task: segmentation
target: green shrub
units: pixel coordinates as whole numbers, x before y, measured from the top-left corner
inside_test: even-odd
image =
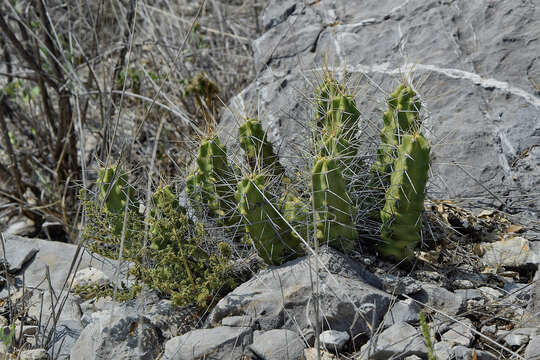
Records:
[[[122,231],[125,235],[122,258],[133,263],[130,272],[137,282],[131,293],[127,289],[123,292],[135,297],[142,284],[168,295],[176,305],[196,304],[202,307],[207,306],[218,299],[220,293],[234,287],[230,261],[231,252],[226,243],[216,245],[212,252],[206,249],[205,239],[207,235],[202,224],[191,220],[178,202],[170,187],[166,186],[157,190],[152,197],[152,208],[146,220],[149,226],[148,240],[150,246],[144,246],[144,233],[145,229],[144,218],[132,207],[126,207],[126,224],[119,233],[117,223],[123,223],[124,213],[109,211],[107,206],[103,207],[97,206],[94,201],[84,201],[84,207],[87,217],[87,225],[83,235],[91,250],[97,253],[118,260]],[[101,291],[100,294],[111,294],[106,291]]]

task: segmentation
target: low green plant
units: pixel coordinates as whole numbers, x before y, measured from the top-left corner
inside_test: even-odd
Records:
[[[175,305],[197,304],[202,307],[207,306],[218,299],[221,292],[234,286],[230,263],[231,251],[225,243],[215,246],[211,252],[205,242],[207,235],[202,224],[194,221],[188,217],[184,208],[180,206],[170,186],[164,186],[156,190],[151,199],[151,208],[146,218],[133,207],[123,204],[125,212],[112,211],[120,208],[118,201],[130,201],[120,196],[109,196],[104,199],[104,206],[99,206],[93,201],[83,201],[88,220],[83,236],[92,251],[118,260],[122,231],[125,239],[122,258],[133,263],[130,272],[138,283],[130,289],[123,289],[121,296],[126,299],[137,295],[143,284],[150,288],[156,289],[169,296]],[[103,181],[98,183],[98,193],[108,193],[103,189],[111,185]],[[149,226],[148,238],[149,246],[144,245],[145,220]],[[90,289],[100,295],[110,294],[110,289]],[[126,215],[125,225],[119,230],[117,225]],[[109,169],[104,169],[104,176]],[[82,291],[89,289],[78,289]]]
[[[429,325],[427,322],[424,314],[423,311],[420,311],[419,316],[422,335],[423,335],[426,346],[428,350],[428,360],[437,360],[434,354],[434,348],[430,332]]]
[[[11,324],[8,329],[4,327],[0,333],[0,341],[5,344],[8,348],[10,347],[15,337],[16,329],[15,324]]]

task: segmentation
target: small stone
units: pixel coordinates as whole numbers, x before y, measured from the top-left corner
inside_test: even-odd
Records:
[[[415,355],[410,355],[412,356],[409,356],[403,359],[406,360],[422,360],[421,358]]]
[[[248,349],[258,357],[267,360],[280,360],[285,359],[296,360],[300,360],[302,356],[305,347],[303,342],[299,335],[290,330],[284,329],[275,329],[273,330],[267,331],[263,334],[255,338],[252,344],[248,346]]]
[[[222,325],[224,326],[237,327],[248,327],[252,325],[252,320],[251,316],[243,315],[245,316],[230,316],[223,319],[222,320]]]
[[[482,262],[487,266],[492,266],[496,267],[503,266],[516,268],[531,265],[537,265],[539,262],[538,255],[531,251],[530,244],[528,240],[522,237],[515,237],[503,240],[492,243],[484,243],[480,244],[480,248],[483,254],[482,257]]]
[[[417,281],[410,277],[397,277],[389,274],[385,274],[381,279],[383,286],[383,290],[390,294],[392,294],[396,296],[405,294],[410,295],[419,292],[421,289],[421,285]]]
[[[386,328],[391,326],[397,323],[404,322],[411,324],[415,324],[419,322],[419,317],[420,307],[414,300],[410,299],[400,301],[396,302],[392,307],[385,315],[383,322],[383,327]]]
[[[462,360],[469,360],[473,359],[473,351],[476,355],[476,360],[495,360],[498,358],[488,352],[469,348],[464,346],[458,345],[453,348],[454,358],[450,357],[449,359]]]
[[[361,347],[361,353],[366,354],[369,359],[389,359],[397,355],[402,356],[416,355],[426,357],[427,355],[427,349],[422,334],[412,326],[406,323],[398,323],[385,330],[381,333],[371,338],[369,342]]]
[[[504,337],[504,341],[506,345],[511,346],[520,346],[528,343],[529,341],[529,336],[524,334],[509,334]]]
[[[458,279],[459,280],[455,280],[452,284],[455,289],[470,289],[474,288],[474,285],[472,281],[468,280],[464,280]]]
[[[495,334],[497,330],[497,329],[496,325],[484,325],[481,330],[482,334]]]
[[[422,291],[412,296],[413,298],[421,303],[434,308],[444,313],[451,315],[455,315],[460,313],[464,310],[466,305],[464,299],[456,294],[436,285],[423,283],[422,286]]]
[[[503,296],[504,294],[499,290],[489,287],[480,287],[479,289],[483,295],[487,300],[493,301]]]
[[[41,348],[42,349],[25,350],[21,351],[20,356],[20,360],[49,360],[49,355],[46,350]]]
[[[459,322],[451,325],[449,330],[441,336],[441,340],[446,341],[451,344],[456,345],[470,346],[474,339],[474,335],[471,328],[475,328],[474,327],[470,319],[464,319]]]
[[[333,330],[328,330],[321,333],[319,337],[320,343],[327,349],[333,352],[337,353],[341,351],[350,339],[350,335],[346,332]]]
[[[451,359],[452,353],[452,348],[451,346],[448,342],[444,341],[440,341],[442,342],[437,342],[434,346],[434,354],[436,359]]]
[[[109,277],[105,273],[98,269],[93,267],[89,267],[84,269],[79,270],[76,274],[73,281],[73,288],[80,287],[84,287],[92,285],[100,287],[109,285],[110,281]]]

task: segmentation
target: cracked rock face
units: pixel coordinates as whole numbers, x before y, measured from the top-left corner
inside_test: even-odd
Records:
[[[260,116],[270,141],[279,147],[282,162],[290,165],[306,151],[307,127],[313,113],[310,98],[317,83],[323,75],[324,63],[341,78],[344,70],[357,92],[356,101],[362,117],[361,130],[377,139],[377,132],[382,126],[382,114],[386,109],[386,97],[404,77],[411,80],[421,98],[425,112],[424,130],[432,144],[432,166],[433,172],[428,189],[434,198],[473,199],[475,206],[500,206],[502,201],[509,211],[539,213],[540,197],[531,198],[530,194],[540,188],[540,81],[540,45],[537,20],[540,16],[540,4],[505,0],[490,2],[419,0],[400,1],[384,0],[355,2],[344,0],[312,2],[284,0],[269,3],[261,17],[266,32],[253,44],[258,78],[232,101],[231,109],[222,120],[222,137],[229,137],[228,144],[234,148],[237,124],[241,116]]]

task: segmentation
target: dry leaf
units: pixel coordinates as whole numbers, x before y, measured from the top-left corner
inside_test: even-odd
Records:
[[[514,224],[512,224],[506,228],[505,232],[508,233],[516,233],[520,232],[523,228],[523,226]]]

